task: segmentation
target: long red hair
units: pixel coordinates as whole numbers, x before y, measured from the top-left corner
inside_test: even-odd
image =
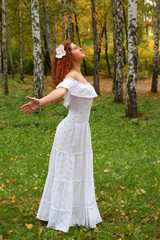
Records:
[[[52,85],[53,89],[62,81],[70,70],[71,68],[72,62],[71,45],[72,42],[70,41],[65,41],[62,43],[64,46],[64,50],[66,51],[66,55],[61,58],[56,58],[56,49],[54,52],[51,58],[51,62],[52,80]]]

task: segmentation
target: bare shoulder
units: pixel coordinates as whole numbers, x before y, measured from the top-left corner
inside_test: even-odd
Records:
[[[64,77],[66,78],[70,78],[77,79],[78,77],[78,73],[75,71],[71,71]]]

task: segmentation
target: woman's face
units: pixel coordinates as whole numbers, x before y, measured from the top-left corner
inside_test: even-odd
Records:
[[[78,46],[73,43],[71,43],[71,47],[72,59],[74,61],[82,61],[85,57],[86,55],[83,53],[82,48],[78,47],[76,47]]]

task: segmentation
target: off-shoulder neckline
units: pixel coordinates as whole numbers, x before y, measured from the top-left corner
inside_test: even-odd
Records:
[[[90,85],[90,83],[84,83],[80,81],[73,78],[68,77],[64,79],[71,79],[75,81],[80,83],[81,84],[86,85]]]

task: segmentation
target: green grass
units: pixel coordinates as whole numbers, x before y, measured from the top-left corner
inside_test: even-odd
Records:
[[[1,172],[1,186],[0,190],[1,196],[0,220],[1,226],[0,239],[18,240],[19,239],[38,239],[49,240],[53,239],[80,240],[92,240],[90,239],[105,240],[123,239],[127,240],[160,239],[160,125],[160,115],[159,100],[154,97],[138,97],[138,109],[142,117],[135,119],[128,119],[124,117],[125,113],[125,105],[113,103],[113,95],[110,94],[99,97],[93,102],[90,120],[90,124],[92,136],[92,143],[94,154],[94,173],[96,197],[100,212],[103,222],[97,225],[96,229],[86,229],[82,226],[71,227],[68,233],[63,234],[59,231],[43,227],[40,222],[36,219],[36,215],[43,190],[45,181],[47,175],[49,156],[53,142],[55,131],[58,124],[67,114],[68,109],[63,107],[62,103],[55,105],[47,105],[37,114],[23,115],[19,110],[20,106],[28,101],[25,98],[26,94],[32,96],[32,90],[29,86],[22,89],[20,84],[16,82],[10,81],[10,96],[4,96],[1,86],[0,93],[0,146]],[[32,228],[28,229],[26,224],[33,224]],[[44,94],[48,94],[47,89]]]

